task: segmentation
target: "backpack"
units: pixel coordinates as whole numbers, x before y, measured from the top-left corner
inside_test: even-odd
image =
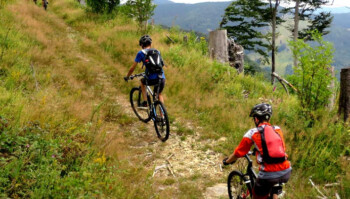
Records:
[[[286,155],[282,138],[280,136],[275,130],[272,126],[267,125],[263,128],[264,127],[258,127],[258,129],[261,135],[262,146],[263,150],[263,162],[270,164],[279,163],[283,163],[286,159]]]
[[[146,65],[147,73],[150,74],[161,74],[163,73],[163,69],[162,69],[164,65],[163,60],[161,56],[159,51],[155,49],[145,49],[141,51],[145,54],[144,63],[145,67]]]

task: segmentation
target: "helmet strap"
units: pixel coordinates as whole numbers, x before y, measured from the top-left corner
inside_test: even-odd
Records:
[[[257,128],[261,122],[260,121],[257,117],[253,117],[254,122],[256,126]]]

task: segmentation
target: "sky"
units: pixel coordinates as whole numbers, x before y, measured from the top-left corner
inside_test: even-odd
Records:
[[[229,0],[170,0],[176,3],[194,3],[207,2],[211,1],[209,2],[216,2],[231,1]],[[334,4],[332,5],[326,6],[329,7],[341,7],[346,6],[350,7],[350,0],[334,0]]]

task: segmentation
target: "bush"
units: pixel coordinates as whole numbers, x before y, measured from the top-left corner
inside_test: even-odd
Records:
[[[294,67],[294,75],[291,75],[290,78],[291,82],[297,87],[298,91],[297,95],[299,99],[303,114],[305,114],[308,118],[313,119],[314,117],[313,115],[316,110],[324,108],[328,103],[330,97],[332,93],[329,87],[330,83],[334,78],[330,73],[328,69],[330,68],[333,61],[333,54],[334,50],[332,44],[323,40],[321,34],[315,31],[316,32],[312,32],[312,38],[315,42],[315,45],[307,44],[303,40],[299,40],[295,42],[290,42],[293,52],[294,56],[299,58],[299,63],[297,67]]]
[[[92,12],[98,13],[102,13],[106,12],[108,13],[112,13],[115,8],[120,4],[120,0],[87,0],[87,5],[91,8]]]

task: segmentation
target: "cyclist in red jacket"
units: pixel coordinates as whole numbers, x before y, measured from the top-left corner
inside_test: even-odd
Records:
[[[253,191],[253,199],[263,199],[268,198],[273,186],[279,183],[285,183],[289,180],[291,173],[292,168],[290,163],[287,159],[287,155],[285,153],[285,159],[277,163],[266,163],[263,158],[263,152],[262,139],[261,134],[258,129],[265,129],[266,126],[272,126],[269,122],[272,115],[272,107],[268,104],[262,103],[254,106],[249,116],[254,118],[254,122],[257,128],[250,129],[244,136],[240,143],[231,155],[223,160],[223,164],[226,165],[235,163],[237,159],[245,156],[250,150],[253,144],[257,150],[256,155],[257,159],[257,163],[260,164],[258,177],[254,186]],[[285,147],[282,130],[277,126],[273,126],[274,130],[281,138],[283,143],[284,150],[285,152]],[[277,194],[274,194],[273,198],[277,198]]]

